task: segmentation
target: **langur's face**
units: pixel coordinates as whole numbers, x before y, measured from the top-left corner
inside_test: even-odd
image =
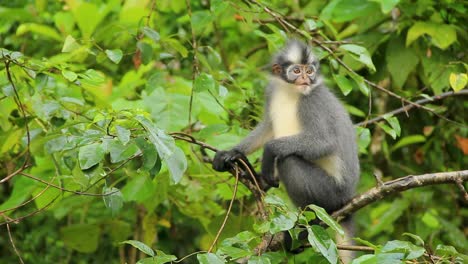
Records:
[[[287,64],[283,65],[275,64],[273,67],[273,73],[285,81],[289,83],[294,84],[296,90],[301,93],[307,94],[310,88],[310,86],[314,81],[316,77],[316,69],[315,65],[311,64]]]
[[[296,91],[306,95],[310,93],[317,81],[318,61],[312,53],[307,45],[301,42],[293,40],[288,42],[284,49],[274,58],[272,71],[275,76],[292,85],[291,87]]]

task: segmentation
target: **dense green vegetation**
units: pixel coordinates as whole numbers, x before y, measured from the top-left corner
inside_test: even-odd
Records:
[[[214,151],[180,139],[191,140],[187,135],[218,149],[226,149],[237,143],[261,118],[270,55],[290,36],[310,41],[321,60],[321,68],[327,84],[343,101],[357,126],[362,171],[359,192],[364,192],[377,185],[376,179],[387,181],[408,175],[456,171],[468,169],[467,89],[467,6],[460,0],[373,0],[255,1],[189,0],[153,1],[14,0],[0,2],[0,253],[0,263],[135,263],[166,263],[191,254],[183,263],[220,263],[250,256],[249,263],[280,263],[288,259],[290,263],[337,263],[337,250],[334,238],[342,229],[318,208],[300,213],[291,205],[283,189],[272,190],[259,202],[249,189],[230,174],[213,172],[209,163]],[[356,244],[372,248],[374,252],[359,252],[355,263],[466,263],[468,249],[466,220],[468,216],[465,182],[421,187],[384,197],[356,212],[354,218],[358,227]],[[294,257],[281,250],[257,255],[255,250],[265,234],[305,229],[309,231],[308,241],[314,245]],[[422,99],[431,99],[423,105],[395,115],[386,113]],[[309,226],[308,221],[317,217],[327,223],[323,226]],[[258,170],[260,152],[248,157]],[[267,214],[266,219],[259,215],[263,206]],[[219,230],[220,238],[213,244]],[[435,95],[444,95],[441,101]]]

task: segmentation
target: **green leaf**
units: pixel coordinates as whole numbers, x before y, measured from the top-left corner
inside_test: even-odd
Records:
[[[287,211],[286,213],[284,212],[276,212],[271,215],[272,219],[271,220],[270,230],[269,231],[273,234],[277,233],[281,231],[285,231],[290,229],[293,228],[297,220],[297,214],[291,211]]]
[[[129,244],[136,248],[142,252],[148,255],[153,257],[155,256],[155,252],[148,246],[142,242],[135,240],[127,240],[120,243],[121,244]]]
[[[308,240],[312,247],[315,251],[321,253],[330,263],[335,264],[338,262],[338,252],[335,243],[330,238],[328,234],[322,227],[317,225],[307,227],[308,235]]]
[[[57,32],[54,28],[44,25],[33,23],[24,23],[19,25],[15,33],[19,36],[23,35],[26,33],[30,32],[53,39],[57,41],[61,42],[63,38]]]
[[[160,34],[151,28],[146,26],[142,28],[142,31],[146,36],[150,38],[156,43],[160,40]]]
[[[338,23],[349,21],[359,17],[363,17],[368,16],[375,14],[375,11],[379,12],[379,6],[375,3],[370,2],[366,1],[356,0],[339,0],[335,1],[329,1],[329,3],[323,10],[320,16],[320,19],[331,20]]]
[[[338,48],[345,51],[349,51],[352,56],[359,61],[365,65],[369,68],[371,72],[375,72],[377,70],[376,69],[373,63],[370,55],[366,48],[353,44],[344,44]]]
[[[101,143],[92,143],[94,144],[87,145],[80,147],[79,151],[78,156],[80,167],[82,170],[86,170],[99,163],[104,157],[105,152],[103,148]]]
[[[252,252],[249,250],[244,249],[233,246],[220,246],[216,253],[220,255],[226,255],[233,259],[237,259],[245,257],[252,255],[253,252]]]
[[[177,257],[173,255],[168,255],[163,252],[164,251],[156,250],[156,256],[154,257],[142,259],[137,262],[137,264],[162,264],[174,261],[175,260],[177,260]]]
[[[77,23],[79,28],[81,31],[83,37],[87,39],[91,37],[97,26],[99,24],[109,11],[110,10],[104,8],[100,9],[94,3],[86,2],[78,2],[78,4],[72,6],[71,10]]]
[[[129,142],[131,133],[130,130],[127,129],[118,125],[117,124],[116,129],[117,137],[122,144],[125,145]]]
[[[418,38],[425,34],[429,35],[433,44],[441,49],[445,49],[455,42],[457,39],[456,31],[454,27],[450,25],[445,24],[441,24],[430,22],[416,22],[408,31],[406,41],[406,46],[408,46]]]
[[[138,49],[141,51],[141,55],[143,64],[147,64],[152,60],[153,56],[153,48],[148,43],[141,41],[140,40],[137,44]]]
[[[213,0],[211,1],[210,2],[210,9],[214,14],[219,15],[224,14],[227,8],[228,9],[230,7],[229,3],[223,0]]]
[[[97,87],[101,85],[105,82],[105,76],[101,73],[93,69],[88,69],[85,73],[81,73],[77,75],[81,78],[81,83],[82,81],[83,85],[87,85],[91,87]]]
[[[463,73],[451,73],[449,79],[450,84],[452,88],[456,93],[466,87],[468,82],[468,78],[467,74]]]
[[[30,197],[33,190],[37,188],[36,181],[25,177],[16,177],[12,187],[9,187],[11,191],[8,196],[5,196],[0,205],[0,211],[11,208],[14,208],[20,205]],[[4,212],[5,216],[15,211],[14,210]]]
[[[373,223],[365,232],[367,237],[373,236],[383,231],[392,232],[393,228],[393,224],[403,213],[408,207],[410,203],[406,200],[400,199],[396,199],[390,204],[382,204],[373,211],[371,216]]]
[[[161,130],[154,126],[154,124],[148,119],[142,116],[136,116],[135,118],[145,129],[148,133],[149,139],[154,145],[159,155],[168,167],[169,171],[174,182],[177,183],[181,180],[183,174],[187,168],[187,161],[185,155],[182,150],[175,145],[174,139],[166,134]]]
[[[98,225],[92,224],[76,224],[60,228],[61,238],[64,242],[66,246],[75,250],[79,252],[86,253],[91,253],[96,251],[98,247],[98,244],[101,231]]]
[[[44,148],[49,154],[63,150],[67,142],[67,137],[65,136],[59,136],[54,138],[53,138],[46,142]]]
[[[62,76],[69,81],[72,82],[76,80],[78,76],[75,72],[66,70],[62,70]]]
[[[439,230],[440,226],[440,222],[438,221],[439,216],[440,217],[435,210],[430,210],[426,212],[425,212],[421,219],[422,222],[427,226],[433,229],[438,230]]]
[[[226,263],[226,261],[222,258],[212,253],[206,253],[204,254],[197,254],[197,258],[200,264],[219,264]]]
[[[115,214],[119,212],[123,205],[123,199],[122,194],[119,189],[118,189],[114,187],[109,188],[104,186],[103,191],[103,198],[105,206],[111,210],[112,214],[113,215],[117,215]]]
[[[121,60],[123,56],[123,52],[119,49],[115,49],[111,50],[106,49],[105,52],[107,56],[110,60],[116,64],[118,64]]]
[[[388,242],[382,247],[381,252],[386,253],[393,253],[398,252],[405,253],[404,259],[409,260],[416,259],[420,257],[425,253],[425,249],[423,247],[417,246],[409,242],[405,241],[394,240]]]
[[[151,181],[148,176],[144,173],[139,173],[141,174],[136,175],[128,181],[126,185],[122,189],[122,193],[125,201],[135,201],[140,203],[145,201],[155,196],[155,189]]]
[[[424,142],[426,141],[426,138],[422,135],[411,135],[402,138],[394,145],[391,147],[390,151],[392,152],[398,149],[408,145]]]
[[[170,38],[168,39],[164,39],[163,41],[169,48],[173,49],[179,53],[183,58],[186,58],[188,54],[188,51],[178,40]]]
[[[389,135],[394,139],[396,139],[397,135],[396,131],[394,129],[387,125],[383,123],[377,123],[378,126],[383,129],[385,133]]]
[[[110,154],[111,162],[112,163],[117,163],[128,159],[137,154],[139,151],[138,147],[134,143],[124,146],[120,141],[116,140],[112,140],[109,144],[108,149]]]
[[[401,128],[399,122],[397,118],[393,116],[384,116],[384,119],[389,123],[396,135],[396,136],[400,136],[401,134]]]
[[[344,231],[340,225],[329,215],[327,213],[324,209],[313,204],[306,206],[311,209],[316,213],[317,217],[342,236],[345,234]]]
[[[381,7],[382,13],[385,14],[386,14],[392,10],[400,1],[401,0],[370,0],[370,1],[379,3]]]
[[[343,94],[344,95],[346,96],[347,95],[352,91],[353,87],[352,82],[345,76],[334,74],[333,77]]]
[[[196,77],[194,84],[194,90],[198,92],[205,91],[213,91],[215,87],[216,84],[215,81],[211,75],[205,73],[201,73],[200,75]]]
[[[315,30],[317,28],[317,24],[314,20],[310,19],[306,19],[304,23],[304,25],[306,29],[306,30],[311,31]]]
[[[68,35],[65,39],[65,41],[61,51],[64,52],[71,52],[76,50],[80,48],[80,46],[75,39],[70,35]]]
[[[270,264],[271,262],[269,258],[265,256],[253,256],[249,258],[248,263],[249,264]]]
[[[371,136],[370,131],[368,128],[356,127],[358,138],[358,142],[359,152],[362,153],[367,153],[367,148],[369,145],[371,141]]]
[[[370,91],[366,83],[364,78],[356,74],[352,74],[351,76],[355,82],[358,86],[359,90],[366,96],[368,97]]]
[[[400,88],[404,85],[409,75],[416,67],[419,62],[419,58],[415,52],[410,48],[405,47],[403,39],[398,38],[394,38],[388,43],[386,52],[386,56],[387,66],[391,76],[396,86]]]
[[[213,17],[208,10],[199,10],[201,11],[196,11],[192,13],[191,22],[191,24],[196,33],[201,34],[205,30],[206,30],[211,23],[213,19]]]
[[[344,105],[346,110],[352,115],[364,118],[366,115],[363,111],[358,108],[348,104],[346,104]]]
[[[438,244],[435,250],[435,253],[440,256],[456,256],[460,253],[452,246],[442,245]]]

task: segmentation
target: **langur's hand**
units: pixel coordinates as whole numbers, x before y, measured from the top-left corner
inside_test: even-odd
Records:
[[[237,159],[241,158],[245,159],[245,158],[244,154],[237,150],[233,149],[234,150],[224,151],[220,151],[216,152],[215,156],[212,163],[212,166],[214,170],[222,172],[227,171],[232,168],[233,164],[233,162]]]

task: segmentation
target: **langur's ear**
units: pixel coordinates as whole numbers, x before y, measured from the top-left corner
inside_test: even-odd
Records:
[[[275,75],[280,75],[282,72],[282,67],[278,64],[273,64],[272,69],[272,73]]]

